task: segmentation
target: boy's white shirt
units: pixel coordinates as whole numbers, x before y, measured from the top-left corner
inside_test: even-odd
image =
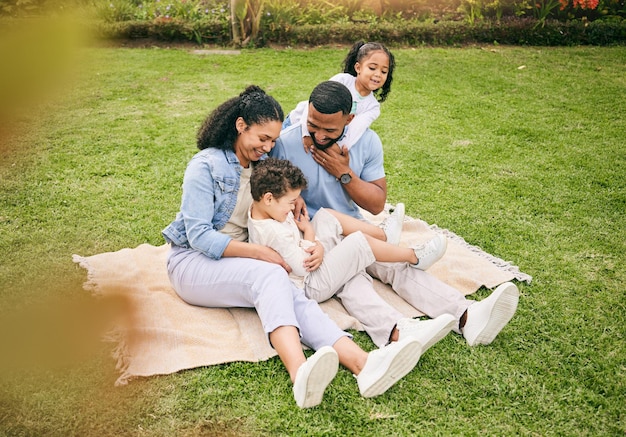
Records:
[[[287,264],[291,267],[292,271],[289,275],[290,279],[300,288],[304,288],[304,279],[308,274],[303,265],[304,260],[311,256],[304,250],[315,245],[316,243],[303,239],[302,234],[298,228],[292,213],[290,212],[284,223],[273,219],[255,219],[251,217],[251,213],[249,210],[248,215],[248,226],[249,242],[269,247],[273,249],[281,255]]]
[[[362,135],[380,115],[380,104],[372,92],[364,97],[360,95],[356,88],[356,77],[346,73],[340,73],[329,79],[343,84],[350,90],[353,100],[353,113],[356,115],[348,125],[345,135],[338,142],[340,146],[346,146],[348,149],[357,142]],[[309,101],[304,101],[299,103],[289,116],[292,124],[300,123],[303,137],[311,136],[307,128],[308,106]]]

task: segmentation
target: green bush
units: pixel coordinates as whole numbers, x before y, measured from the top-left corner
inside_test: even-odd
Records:
[[[390,46],[410,45],[415,46],[426,45],[455,46],[469,44],[494,44],[541,46],[558,46],[626,44],[626,21],[602,21],[588,22],[578,21],[562,22],[548,19],[543,26],[537,26],[538,21],[530,18],[469,23],[461,21],[443,21],[435,23],[408,21],[394,23],[384,22],[374,25],[355,23],[348,26],[344,24],[334,24],[287,26],[279,28],[263,27],[257,45],[279,44],[286,45],[325,45],[331,43],[350,44],[358,39],[383,41]],[[163,20],[133,21],[96,24],[96,36],[106,39],[122,39],[151,37],[163,41],[187,41],[227,45],[230,41],[229,23],[217,20],[191,23],[179,19]]]
[[[162,20],[145,21],[139,20],[111,23],[95,22],[91,24],[90,29],[97,38],[105,40],[117,40],[151,38],[159,41],[182,42],[211,43],[225,45],[230,42],[229,28],[227,23],[216,21],[200,21],[192,23],[177,19],[160,19]]]
[[[270,44],[305,45],[322,45],[330,43],[350,44],[358,39],[383,41],[390,45],[457,45],[477,43],[490,43],[545,46],[595,45],[624,44],[626,28],[624,0],[543,0],[538,3],[530,0],[443,0],[437,10],[425,0],[380,1],[382,6],[389,2],[383,12],[358,8],[359,0],[345,0],[334,2],[323,0],[263,0],[258,33],[253,39],[244,43],[253,46],[264,46]],[[94,21],[86,22],[98,37],[107,39],[150,38],[163,41],[190,41],[199,43],[232,44],[232,36],[230,2],[226,0],[92,0],[33,0],[0,0],[0,10],[16,15],[15,7],[48,8],[71,4],[90,11]],[[453,8],[465,10],[465,19],[441,19],[445,16],[451,17]],[[581,15],[581,1],[586,1],[585,8],[598,4],[597,8],[583,10],[590,16],[603,19],[590,20]],[[558,5],[565,5],[563,11]]]
[[[136,0],[96,0],[93,12],[97,19],[109,22],[136,21],[136,20],[147,21],[164,19],[181,20],[192,22],[201,21],[229,21],[229,6],[220,0],[150,0],[146,1]]]

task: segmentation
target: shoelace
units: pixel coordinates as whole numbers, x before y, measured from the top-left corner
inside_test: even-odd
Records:
[[[422,258],[431,254],[436,250],[436,248],[434,244],[428,244],[431,242],[428,242],[417,247],[413,250],[417,253],[420,252],[422,256]],[[416,264],[419,264],[421,258],[419,256],[418,258],[418,263]]]

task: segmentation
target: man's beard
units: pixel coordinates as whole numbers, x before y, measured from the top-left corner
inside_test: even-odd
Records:
[[[314,133],[313,135],[312,133],[311,138],[313,143],[318,150],[325,150],[327,149],[337,142],[341,137],[341,136],[338,137],[330,140],[329,142],[321,145],[316,141]]]

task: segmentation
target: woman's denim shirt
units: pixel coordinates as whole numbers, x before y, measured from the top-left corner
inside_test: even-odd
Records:
[[[208,148],[197,153],[188,164],[185,173],[183,182],[181,207],[174,221],[161,232],[167,242],[177,246],[194,249],[203,253],[210,258],[219,259],[232,238],[220,232],[231,216],[236,204],[240,181],[241,167],[238,159],[233,151]]]

